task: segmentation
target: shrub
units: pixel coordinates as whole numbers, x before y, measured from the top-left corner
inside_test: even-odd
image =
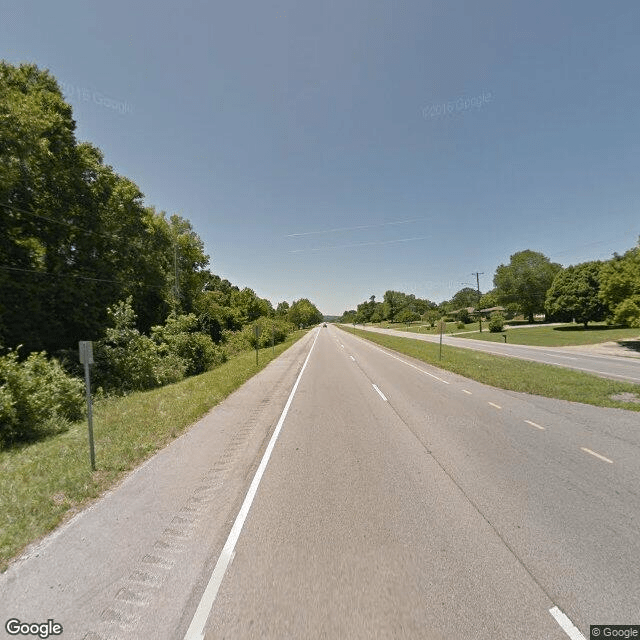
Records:
[[[185,363],[185,375],[189,376],[199,374],[223,363],[226,359],[226,355],[223,349],[215,344],[210,336],[200,332],[198,328],[198,320],[194,314],[179,316],[171,315],[167,320],[165,325],[152,327],[152,338],[159,347],[162,354],[177,356]]]
[[[262,317],[250,324],[245,326],[242,330],[234,332],[226,331],[223,332],[223,339],[226,352],[231,355],[251,349],[256,349],[256,342],[259,348],[266,348],[271,346],[272,342],[272,329],[273,331],[273,340],[274,344],[278,344],[284,341],[287,337],[295,328],[292,324],[284,320]],[[256,341],[255,332],[256,325],[260,330],[259,336]]]
[[[81,419],[84,414],[84,385],[82,380],[67,375],[57,360],[47,358],[44,352],[30,354],[25,361],[19,362],[17,352],[13,351],[0,357],[0,443],[6,445],[12,442],[39,439],[51,431],[51,426],[58,421],[72,421]]]
[[[294,329],[293,325],[286,321],[263,317],[258,319],[245,328],[249,334],[251,347],[255,349],[256,345],[255,327],[259,327],[259,335],[257,342],[259,348],[271,347],[272,343],[277,344],[283,342]]]
[[[136,316],[131,306],[131,296],[124,302],[120,302],[107,310],[114,326],[106,330],[104,339],[96,343],[95,356],[95,384],[107,391],[122,392],[144,390],[181,380],[185,375],[186,363],[174,353],[163,354],[156,343],[146,336],[140,334],[134,326]]]
[[[640,327],[640,297],[636,296],[633,298],[627,299],[616,306],[613,319],[615,324],[630,327]]]
[[[500,313],[493,313],[489,321],[489,328],[490,332],[497,333],[503,331],[505,320],[504,316]]]
[[[224,348],[228,356],[232,356],[243,351],[250,350],[252,347],[250,333],[245,326],[245,329],[238,331],[234,331],[224,330],[222,335],[223,337]]]
[[[464,321],[458,321],[456,326],[457,326],[458,329],[465,329],[466,326]]]

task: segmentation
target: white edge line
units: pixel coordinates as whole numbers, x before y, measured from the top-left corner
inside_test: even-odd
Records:
[[[369,345],[387,355],[433,378],[445,384],[450,384],[449,382],[414,365],[398,357],[379,347],[370,341],[366,341]]]
[[[555,606],[548,610],[571,640],[586,640],[585,637],[565,614],[556,606]]]
[[[205,627],[227,569],[234,557],[236,544],[268,462],[302,376],[305,370],[320,331],[318,331],[300,372],[298,376],[264,454],[227,539],[189,627],[183,640],[203,640]]]
[[[385,396],[378,387],[374,384],[372,384],[373,387],[380,396],[385,402],[388,402],[387,398]]]
[[[537,424],[536,423],[529,420],[524,420],[524,422],[540,430],[545,430],[545,427],[542,426]]]
[[[613,464],[613,460],[610,459],[605,457],[587,448],[583,447],[581,447],[581,451],[582,450],[597,458],[598,458],[608,463]]]

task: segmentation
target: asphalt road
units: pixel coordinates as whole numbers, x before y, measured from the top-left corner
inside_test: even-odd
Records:
[[[599,376],[636,383],[640,383],[640,359],[622,356],[614,356],[580,353],[573,349],[569,350],[561,347],[545,347],[507,344],[465,338],[458,336],[449,336],[444,334],[442,344],[528,360],[579,370]],[[439,335],[425,334],[372,327],[364,327],[358,326],[359,329],[385,334],[437,343],[441,340]]]
[[[293,638],[559,639],[588,637],[589,623],[640,624],[640,427],[637,413],[586,406],[494,389],[393,353],[333,327],[313,331],[98,503],[27,554],[0,577],[1,615],[31,622],[52,619],[64,625],[63,638],[108,639]]]

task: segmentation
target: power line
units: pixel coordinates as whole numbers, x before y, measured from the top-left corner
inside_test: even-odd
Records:
[[[93,234],[117,239],[121,239],[121,236],[97,231],[84,228],[69,222],[58,220],[16,207],[8,204],[0,203],[2,207],[28,215],[44,220],[57,224],[64,225],[85,233]]]
[[[72,274],[59,274],[31,269],[27,269],[5,265],[0,265],[0,269],[7,271],[12,271],[35,274],[42,276],[64,278],[71,278],[89,281],[100,282],[114,283],[122,285],[133,285],[146,288],[163,289],[166,285],[152,285],[131,281],[125,281],[84,276]]]

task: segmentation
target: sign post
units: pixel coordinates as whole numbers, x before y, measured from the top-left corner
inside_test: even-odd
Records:
[[[84,366],[87,405],[88,425],[89,443],[90,453],[91,469],[95,472],[95,455],[92,418],[92,407],[90,383],[90,377],[89,366],[94,363],[92,345],[92,341],[79,341],[79,351],[80,361]]]
[[[440,336],[439,359],[441,360],[442,358],[442,349],[443,331],[444,331],[446,327],[446,323],[443,319],[439,322]]]
[[[258,356],[259,346],[258,339],[260,335],[260,329],[259,325],[255,325],[254,328],[254,333],[256,341],[256,365],[258,365]]]

